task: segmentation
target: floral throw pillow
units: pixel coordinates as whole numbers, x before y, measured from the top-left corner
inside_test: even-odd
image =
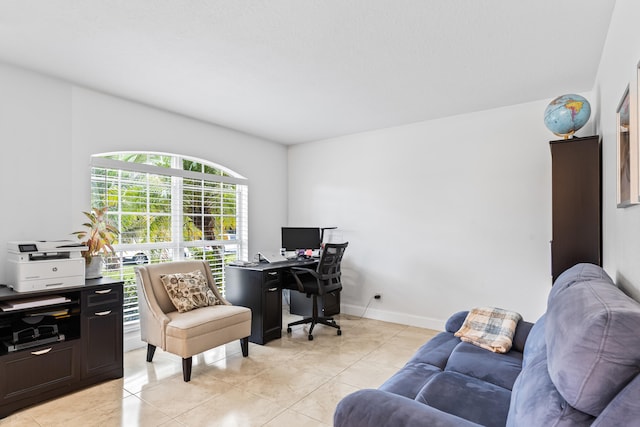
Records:
[[[189,273],[180,273],[161,275],[160,277],[169,296],[173,304],[180,314],[197,308],[218,304],[219,302],[212,290],[209,288],[206,277],[199,271],[194,271]]]

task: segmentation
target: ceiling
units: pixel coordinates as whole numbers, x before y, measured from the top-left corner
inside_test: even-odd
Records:
[[[505,0],[39,0],[0,0],[0,61],[45,73],[80,85],[286,144],[293,144],[555,97],[561,94],[592,90],[615,0],[549,0],[523,1]]]

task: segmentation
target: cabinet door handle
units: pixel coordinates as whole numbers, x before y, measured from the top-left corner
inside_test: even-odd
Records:
[[[109,315],[111,312],[111,310],[106,310],[108,311],[96,312],[95,315],[98,316],[102,316]]]
[[[42,349],[44,350],[35,351],[31,352],[32,355],[36,355],[37,356],[45,354],[51,351],[52,349],[53,348]]]
[[[111,289],[107,289],[103,290],[96,290],[95,293],[98,294],[107,294],[111,292],[113,290]]]
[[[268,288],[268,292],[273,292],[278,290],[278,287],[274,287],[272,288]]]

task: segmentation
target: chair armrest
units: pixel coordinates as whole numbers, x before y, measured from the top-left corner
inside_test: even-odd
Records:
[[[290,271],[297,285],[298,291],[304,293],[305,291],[304,287],[301,280],[300,281],[299,275],[310,274],[315,278],[317,278],[317,272],[312,269],[300,267],[290,267]]]
[[[166,327],[170,320],[162,310],[159,305],[154,295],[152,290],[148,289],[150,279],[146,273],[136,269],[136,282],[140,319],[141,336],[143,341],[166,350],[165,331]]]
[[[363,389],[348,395],[339,402],[334,413],[334,427],[394,427],[401,426],[424,427],[479,427],[479,425],[451,414],[439,410],[411,399],[381,390]]]
[[[301,267],[290,267],[291,272],[294,274],[296,274],[295,272],[303,273],[307,273],[311,274],[315,276],[317,275],[317,272],[313,269]]]

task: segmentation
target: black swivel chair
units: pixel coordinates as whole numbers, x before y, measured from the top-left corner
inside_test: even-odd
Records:
[[[316,324],[321,324],[332,327],[337,329],[337,336],[342,334],[340,327],[332,317],[318,316],[318,309],[317,298],[326,294],[337,291],[341,291],[342,287],[341,278],[341,260],[348,244],[348,242],[340,244],[327,243],[323,250],[317,267],[315,270],[307,268],[297,267],[292,267],[291,272],[297,285],[297,289],[301,292],[312,298],[312,317],[289,323],[287,329],[287,333],[291,333],[291,327],[297,325],[311,323],[308,335],[308,340],[313,340],[312,332]]]

